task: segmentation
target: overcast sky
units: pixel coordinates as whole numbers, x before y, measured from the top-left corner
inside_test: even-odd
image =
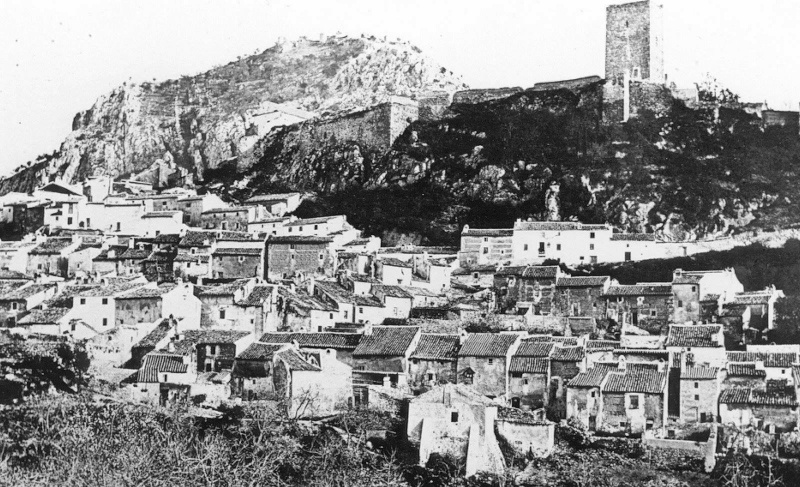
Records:
[[[12,167],[57,148],[70,129],[74,113],[89,108],[97,97],[128,80],[141,81],[191,75],[274,45],[276,38],[317,37],[322,33],[368,34],[409,40],[474,87],[529,86],[537,82],[604,73],[605,0],[274,0],[52,0],[0,0],[0,173],[7,173]],[[796,0],[664,0],[666,72],[680,85],[688,85],[708,71],[748,101],[767,101],[773,108],[797,110],[800,94],[800,59],[797,54],[800,38],[800,3]]]

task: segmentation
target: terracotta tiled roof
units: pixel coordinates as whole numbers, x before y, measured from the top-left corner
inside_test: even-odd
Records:
[[[770,300],[773,296],[773,292],[758,291],[760,292],[753,292],[737,293],[734,298],[734,304],[740,304],[752,305],[759,304],[768,304]]]
[[[609,372],[618,371],[619,369],[617,364],[596,363],[592,368],[578,374],[568,382],[567,387],[577,387],[581,388],[586,387],[600,387],[603,380]]]
[[[458,354],[459,344],[459,339],[458,335],[421,334],[420,339],[415,350],[411,354],[411,359],[452,361],[456,360]]]
[[[766,371],[762,369],[757,369],[754,363],[729,363],[727,366],[727,375],[730,377],[759,377],[766,378]]]
[[[238,304],[242,306],[262,306],[270,297],[274,286],[262,285],[254,287],[250,294]]]
[[[662,296],[672,296],[672,287],[671,283],[654,283],[652,284],[618,285],[609,287],[605,294],[607,296],[645,296],[649,295]]]
[[[680,378],[683,380],[703,380],[716,379],[718,376],[718,369],[715,367],[710,367],[698,366],[696,367],[686,367],[681,373]]]
[[[310,363],[297,351],[294,349],[289,349],[277,353],[276,357],[282,360],[291,371],[321,371],[320,367]]]
[[[383,258],[378,262],[381,262],[384,266],[388,266],[406,268],[412,268],[412,264],[410,262],[406,262],[396,258]]]
[[[330,237],[308,236],[302,236],[299,235],[295,236],[270,236],[267,240],[267,244],[284,244],[288,243],[303,244],[327,244],[334,240]]]
[[[611,340],[588,340],[586,344],[586,352],[610,351],[620,347],[620,342]]]
[[[40,243],[35,247],[29,251],[29,254],[59,254],[62,250],[74,244],[72,238],[48,238],[48,239]]]
[[[174,284],[167,284],[153,288],[149,287],[136,289],[118,296],[117,299],[123,299],[121,300],[130,299],[161,298],[161,296],[175,289],[176,285]]]
[[[548,374],[549,360],[545,358],[533,357],[524,357],[515,355],[511,359],[509,368],[509,372],[516,373]]]
[[[584,224],[577,222],[556,222],[534,221],[520,221],[515,224],[514,229],[526,231],[556,231],[579,230],[606,230],[609,228],[605,225],[597,224]]]
[[[699,284],[703,277],[702,275],[685,273],[683,274],[677,274],[673,276],[673,284]]]
[[[55,324],[71,310],[70,308],[50,308],[46,309],[35,309],[18,321],[19,325],[40,324]]]
[[[328,348],[340,350],[354,350],[359,343],[363,335],[354,333],[339,333],[324,332],[320,333],[265,333],[258,341],[265,343],[290,343],[296,340],[301,348]]]
[[[248,212],[248,207],[235,207],[231,206],[233,207],[228,207],[218,208],[206,210],[201,213],[204,215],[208,214],[223,213],[235,213]]]
[[[246,279],[242,280],[237,280],[233,282],[219,285],[201,286],[195,286],[196,294],[198,296],[231,296],[238,290],[244,286],[249,281]]]
[[[557,287],[602,287],[610,280],[610,276],[567,276],[567,277],[558,277],[556,284]]]
[[[212,330],[188,330],[183,333],[184,337],[182,339],[172,342],[176,355],[187,355],[193,353],[197,345],[206,344],[232,344],[250,334],[249,332],[224,330]],[[163,351],[167,352],[169,346]]]
[[[377,293],[381,293],[387,296],[393,297],[400,298],[412,299],[414,297],[399,286],[387,285],[373,285],[373,290]]]
[[[556,343],[551,342],[542,342],[527,340],[522,340],[514,356],[537,357],[549,357]]]
[[[578,342],[576,337],[568,337],[545,335],[531,335],[523,337],[523,341],[536,342],[556,343],[560,344],[564,346],[577,346]]]
[[[655,234],[639,233],[615,233],[611,235],[611,241],[646,241],[655,242]]]
[[[663,393],[666,387],[667,379],[667,373],[651,369],[636,369],[623,372],[611,372],[603,388],[603,392],[616,393],[638,393],[659,394]]]
[[[209,247],[216,237],[215,233],[208,231],[196,231],[192,230],[186,232],[186,233],[179,243],[179,247],[189,248],[194,247]]]
[[[665,346],[670,347],[688,347],[719,348],[724,346],[717,340],[718,336],[721,329],[721,325],[670,325],[669,331]]]
[[[286,346],[286,344],[270,344],[255,342],[235,357],[238,360],[267,361],[271,361],[275,353],[282,348]]]
[[[728,362],[749,362],[762,361],[765,367],[786,368],[790,368],[793,364],[800,363],[798,359],[798,354],[789,352],[753,352],[731,351],[726,353]]]
[[[514,423],[533,425],[549,425],[553,423],[536,415],[532,412],[526,411],[518,408],[499,406],[497,418],[500,421]]]
[[[316,224],[326,223],[331,220],[339,218],[345,219],[345,215],[332,215],[328,216],[318,217],[311,218],[299,219],[292,222],[288,222],[285,226],[296,226]]]
[[[178,244],[183,238],[178,234],[158,234],[153,240],[154,243],[163,244]]]
[[[295,196],[300,196],[300,193],[281,193],[277,194],[256,195],[251,197],[244,201],[247,203],[257,203],[266,202],[281,201],[286,200]]]
[[[158,373],[186,373],[188,370],[188,364],[183,363],[182,357],[172,354],[150,353],[144,356],[142,367],[138,370],[136,381],[142,383],[150,383],[159,382],[158,377]]]
[[[529,266],[523,271],[522,278],[545,279],[555,279],[559,271],[559,266]]]
[[[583,360],[585,356],[585,352],[584,348],[579,346],[571,347],[564,347],[558,346],[554,348],[550,357],[552,361],[571,362],[577,362]]]
[[[365,335],[353,352],[353,356],[403,356],[407,352],[413,341],[419,331],[419,327],[397,326],[386,327],[382,326],[374,326],[371,335]]]
[[[249,256],[260,256],[263,250],[259,248],[247,248],[243,247],[241,248],[218,248],[213,251],[213,255]]]
[[[0,280],[31,280],[31,277],[29,277],[23,273],[17,271],[13,271],[8,269],[0,269]]]
[[[161,340],[167,336],[171,328],[169,320],[162,320],[155,328],[131,348],[154,348]]]
[[[617,348],[612,351],[616,355],[635,355],[648,356],[661,357],[665,358],[669,356],[669,351],[662,349],[651,349],[641,348],[637,349],[633,348]]]
[[[40,284],[31,284],[22,287],[18,287],[9,292],[4,295],[0,296],[0,301],[18,301],[27,299],[38,294],[46,292],[55,287],[54,285]]]
[[[520,338],[515,334],[476,333],[468,336],[459,352],[459,356],[490,357],[505,357],[513,344]]]
[[[731,388],[721,392],[719,399],[719,404],[741,404],[771,406],[796,407],[798,403],[793,389],[785,392],[770,392],[747,388]]]
[[[480,237],[509,237],[513,236],[513,229],[482,229],[470,228],[467,230],[462,232],[461,236]]]
[[[316,281],[314,284],[315,293],[318,292],[323,294],[337,303],[355,304],[356,301],[353,293],[348,290],[336,282],[322,281]]]

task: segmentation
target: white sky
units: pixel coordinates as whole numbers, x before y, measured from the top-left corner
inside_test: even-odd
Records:
[[[97,97],[126,81],[160,80],[198,73],[272,45],[277,38],[318,37],[320,33],[368,34],[409,40],[447,68],[461,75],[471,87],[530,86],[536,82],[604,73],[605,0],[168,0],[0,0],[0,173],[57,147],[71,128],[74,113],[89,108]],[[686,85],[709,72],[748,101],[768,101],[773,108],[797,110],[800,92],[800,61],[796,53],[800,42],[800,3],[796,0],[664,0],[666,73],[680,85]]]

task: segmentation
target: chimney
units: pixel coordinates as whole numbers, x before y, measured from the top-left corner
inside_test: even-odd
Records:
[[[658,362],[658,372],[662,372],[666,371],[666,362],[662,359],[661,358]]]
[[[620,355],[619,359],[618,360],[618,370],[623,371],[627,370],[626,369],[626,360],[624,356],[625,355]]]
[[[755,363],[755,369],[758,370],[765,370],[764,360],[758,359],[754,361]]]
[[[391,381],[389,376],[387,374],[383,379],[383,387],[386,388],[390,388],[391,386]]]
[[[169,352],[174,353],[175,351],[175,346],[173,341],[170,341],[167,346],[168,353]]]
[[[463,329],[460,329],[458,333],[459,337],[459,345],[463,345],[468,337],[468,333]]]

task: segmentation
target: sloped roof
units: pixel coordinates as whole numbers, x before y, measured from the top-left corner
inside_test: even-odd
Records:
[[[0,295],[0,301],[15,301],[24,300],[36,295],[47,291],[56,286],[45,284],[29,284],[29,285],[18,287],[8,292],[4,295]]]
[[[314,288],[315,292],[320,292],[327,296],[335,302],[340,303],[355,304],[356,302],[355,295],[351,292],[336,282],[324,281],[316,281],[314,284]]]
[[[766,378],[766,371],[762,369],[757,369],[754,363],[729,363],[727,366],[727,375],[730,377],[757,377]]]
[[[655,242],[655,234],[639,233],[615,233],[611,235],[611,241],[646,241]]]
[[[250,294],[240,302],[236,304],[243,306],[262,306],[271,296],[274,286],[264,285],[259,285],[254,287]]]
[[[558,346],[554,348],[550,357],[552,361],[573,362],[581,361],[585,356],[585,352],[584,348],[580,346],[570,347],[564,347]]]
[[[798,359],[798,354],[789,352],[752,352],[730,351],[726,353],[728,362],[751,362],[762,361],[765,367],[788,368],[796,363],[800,363]]]
[[[608,340],[588,340],[586,343],[586,352],[611,351],[615,349],[620,347],[620,341]]]
[[[568,382],[567,387],[573,387],[583,388],[586,387],[600,387],[607,374],[619,370],[617,364],[598,363],[584,372],[581,372]]]
[[[125,293],[117,297],[116,299],[126,300],[127,299],[160,299],[162,295],[172,291],[177,286],[171,283],[169,284],[163,284],[155,288],[149,287],[145,287],[133,290],[133,291]]]
[[[384,266],[388,266],[406,268],[412,268],[412,264],[409,262],[403,261],[399,259],[395,258],[383,258],[379,260]]]
[[[48,238],[48,239],[40,243],[35,247],[29,251],[29,254],[43,254],[47,255],[52,254],[59,254],[60,252],[74,243],[71,238]]]
[[[430,390],[411,399],[410,403],[444,403],[447,399],[451,403],[464,403],[488,406],[494,406],[498,405],[485,396],[476,391],[473,387],[461,384],[456,384],[446,383],[448,384],[437,385]]]
[[[515,223],[514,229],[526,231],[556,231],[579,230],[608,230],[607,225],[597,224],[585,224],[577,222],[534,221],[521,221]]]
[[[343,215],[329,215],[331,216],[315,217],[313,218],[299,219],[292,222],[287,222],[286,226],[297,226],[313,224],[327,223],[328,221],[339,218],[347,218]]]
[[[270,344],[255,342],[235,357],[238,360],[269,361],[271,361],[275,353],[286,345],[284,344]]]
[[[788,389],[784,392],[770,392],[747,388],[737,388],[724,389],[720,394],[719,399],[719,404],[740,404],[770,406],[797,407],[798,403],[793,389]]]
[[[138,287],[144,286],[144,284],[140,282],[122,281],[108,281],[108,284],[89,288],[77,294],[77,296],[84,297],[110,297],[123,292],[131,290]]]
[[[691,347],[720,348],[724,346],[716,340],[721,329],[721,325],[670,325],[665,347]]]
[[[263,250],[259,248],[248,248],[244,247],[238,248],[222,247],[224,248],[218,248],[213,251],[213,255],[249,256],[260,256]]]
[[[331,332],[309,333],[266,333],[260,337],[259,341],[265,343],[290,343],[296,340],[301,348],[327,348],[339,350],[354,350],[359,343],[363,335],[355,333],[341,333]]]
[[[554,342],[542,342],[527,340],[522,340],[514,356],[537,357],[549,357],[551,352],[556,345]]]
[[[31,278],[25,274],[20,272],[7,269],[0,269],[0,280],[31,280]]]
[[[578,344],[577,337],[569,337],[546,335],[531,335],[523,337],[523,341],[534,342],[556,343],[565,346],[577,346]]]
[[[297,236],[273,236],[268,236],[267,244],[283,244],[287,243],[304,244],[327,244],[333,241],[332,237],[309,236],[295,235]]]
[[[622,372],[611,372],[603,388],[603,392],[618,393],[638,393],[659,394],[663,393],[666,388],[667,380],[667,373],[651,369],[639,368]]]
[[[248,207],[240,207],[233,206],[229,207],[216,208],[203,211],[202,214],[228,213],[234,212],[232,213],[248,212]]]
[[[194,352],[196,346],[203,344],[232,344],[250,334],[250,332],[225,330],[209,330],[188,330],[183,333],[183,338],[172,342],[175,350],[174,354],[183,355],[187,355]]]
[[[459,335],[421,334],[420,339],[415,349],[411,355],[412,359],[432,360],[451,361],[455,361],[458,355],[459,345]]]
[[[514,355],[511,359],[508,372],[517,373],[548,374],[550,361],[546,358],[536,357],[527,357]]]
[[[186,233],[179,243],[179,247],[184,247],[188,248],[195,247],[210,247],[212,242],[216,239],[216,234],[212,232],[191,230],[186,232]]]
[[[407,292],[400,286],[388,285],[373,285],[373,289],[377,292],[382,293],[386,296],[400,298],[413,299],[413,296]]]
[[[718,368],[714,367],[697,366],[693,367],[686,367],[681,373],[680,378],[683,380],[703,380],[716,379],[718,376]]]
[[[509,237],[513,236],[513,229],[485,229],[469,228],[468,230],[462,231],[461,236],[481,237]]]
[[[129,246],[119,245],[112,245],[106,249],[102,249],[100,253],[95,257],[94,256],[93,261],[111,261],[124,260],[127,258],[122,255],[129,250]],[[110,251],[114,251],[114,256],[110,258],[109,253]],[[149,252],[146,254],[149,255]]]
[[[770,291],[757,291],[755,292],[748,292],[736,293],[733,303],[740,304],[750,305],[759,304],[768,304],[770,300],[777,294]]]
[[[371,335],[365,335],[353,352],[353,356],[402,356],[407,352],[419,330],[419,327],[401,326],[374,326]]]
[[[437,293],[425,288],[414,286],[398,286],[407,293],[414,296],[435,297],[440,297],[440,294]]]
[[[288,199],[295,196],[300,196],[300,193],[295,192],[293,193],[282,193],[272,194],[256,195],[249,198],[245,200],[246,203],[250,203],[267,202],[287,200]]]
[[[682,274],[677,274],[673,276],[673,284],[697,284],[701,282],[703,277],[702,275],[696,274],[684,273],[680,273]]]
[[[605,293],[606,296],[640,296],[655,295],[657,296],[666,295],[672,296],[672,283],[654,283],[652,284],[620,285],[610,286]]]
[[[602,287],[610,280],[610,276],[567,276],[565,277],[559,277],[556,282],[556,287]]]
[[[505,357],[513,344],[519,339],[519,335],[513,334],[487,333],[475,333],[468,336],[459,352],[459,356],[490,357]]]
[[[186,373],[188,370],[188,364],[183,363],[182,357],[172,354],[154,353],[150,353],[144,356],[143,363],[137,374],[136,381],[143,383],[151,383],[158,382],[158,373]]]
[[[229,283],[217,285],[213,285],[195,286],[196,294],[198,296],[231,296],[248,282],[247,278],[242,280],[237,280]]]
[[[69,312],[72,308],[50,308],[46,309],[32,309],[29,314],[18,321],[19,325],[40,324],[55,324]]]
[[[153,348],[164,338],[165,338],[171,329],[170,321],[166,319],[160,322],[155,328],[132,347],[133,348]]]
[[[525,268],[522,274],[522,278],[545,279],[554,279],[558,274],[559,270],[559,266],[529,266]]]
[[[294,349],[291,348],[277,353],[276,357],[282,360],[291,371],[321,371],[321,368],[308,362],[302,355]]]

